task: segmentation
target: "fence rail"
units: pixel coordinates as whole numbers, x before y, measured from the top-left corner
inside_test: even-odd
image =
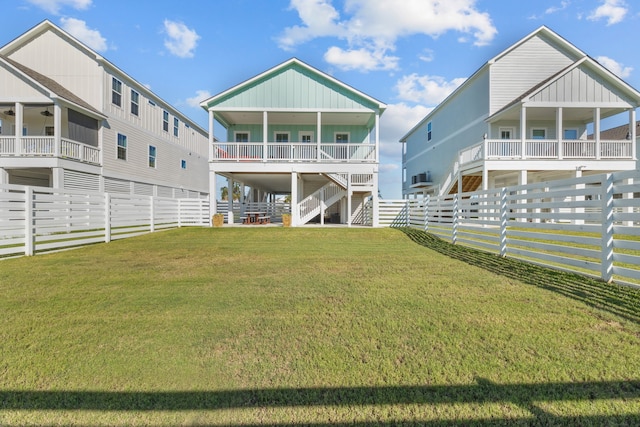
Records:
[[[379,221],[382,226],[420,228],[454,244],[461,244],[542,265],[597,277],[608,282],[612,280],[622,284],[640,287],[640,171],[630,171],[482,191],[404,200],[381,200],[379,206]]]
[[[26,255],[101,242],[106,242],[170,228],[185,226],[201,226],[208,225],[209,201],[204,199],[178,199],[157,197],[86,192],[37,187],[29,187],[14,185],[0,185],[0,257]]]

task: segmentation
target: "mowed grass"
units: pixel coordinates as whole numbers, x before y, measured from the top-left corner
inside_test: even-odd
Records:
[[[387,229],[222,227],[213,229],[185,228],[65,252],[0,261],[0,425],[284,425],[590,425],[634,425],[640,423],[640,291],[557,272],[447,244],[420,231]]]

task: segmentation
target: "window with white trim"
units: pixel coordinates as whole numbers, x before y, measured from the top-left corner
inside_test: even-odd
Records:
[[[122,82],[117,79],[114,77],[112,77],[112,102],[114,105],[121,106],[122,96]]]
[[[186,160],[182,159],[184,160],[181,160],[181,169],[186,170],[187,168],[187,164]]]
[[[117,159],[123,160],[127,161],[127,138],[125,135],[119,134],[117,136]]]
[[[500,139],[512,139],[514,138],[515,130],[514,128],[500,128],[499,131],[500,135]]]
[[[535,128],[531,130],[532,139],[546,139],[546,129],[541,129],[537,128],[536,130]]]
[[[349,143],[349,139],[350,135],[349,133],[340,133],[336,132],[334,135],[336,144],[337,143]]]
[[[427,141],[431,141],[432,137],[432,123],[430,120],[427,124]]]
[[[175,137],[178,137],[179,133],[179,119],[175,117],[174,118],[173,129],[173,133]]]
[[[137,116],[139,115],[139,93],[132,89],[131,90],[131,100],[130,102],[131,114]]]
[[[244,143],[249,142],[250,136],[249,132],[241,131],[237,131],[235,132],[234,133],[234,138],[236,143]]]
[[[288,132],[275,132],[274,136],[275,142],[280,143],[288,143],[290,138],[290,133]]]
[[[157,150],[155,146],[149,145],[148,152],[148,165],[151,169],[156,167],[156,160]]]
[[[169,130],[169,115],[168,111],[164,110],[163,111],[163,131],[168,132]]]
[[[300,142],[305,143],[312,143],[314,138],[314,133],[311,131],[301,131],[300,133],[299,131],[299,136]]]

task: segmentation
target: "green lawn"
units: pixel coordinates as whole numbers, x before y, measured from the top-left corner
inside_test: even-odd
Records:
[[[640,423],[640,291],[541,268],[446,243],[416,230],[377,229],[224,227],[178,229],[65,252],[0,261],[0,425],[194,425],[341,425],[592,425],[636,425]]]

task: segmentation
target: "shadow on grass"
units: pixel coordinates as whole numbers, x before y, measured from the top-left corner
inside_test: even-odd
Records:
[[[640,290],[633,288],[606,283],[577,274],[554,270],[511,258],[503,258],[489,252],[485,252],[460,245],[454,245],[423,231],[410,228],[398,228],[416,243],[450,257],[503,276],[559,293],[563,295],[580,301],[588,305],[614,314],[640,324]]]
[[[530,412],[530,416],[518,418],[495,418],[475,420],[402,421],[325,423],[305,424],[314,426],[367,425],[381,426],[392,425],[488,425],[519,423],[529,425],[640,425],[640,414],[623,414],[559,416],[547,412],[536,406],[536,402],[587,401],[610,399],[627,400],[640,398],[640,381],[625,381],[531,384],[512,384],[502,385],[480,378],[474,384],[446,386],[405,386],[267,389],[251,390],[163,392],[40,391],[0,391],[0,410],[17,410],[40,411],[48,410],[91,411],[174,411],[266,408],[383,405],[400,405],[417,404],[430,405],[512,403]],[[297,425],[295,422],[280,425]]]

